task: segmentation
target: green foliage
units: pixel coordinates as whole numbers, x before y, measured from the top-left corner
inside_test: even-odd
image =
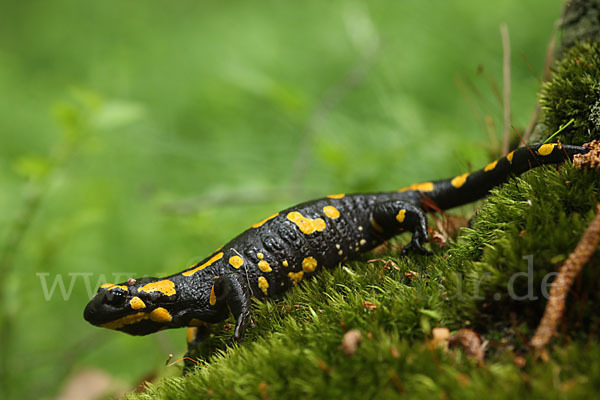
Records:
[[[544,84],[540,100],[544,114],[544,123],[549,131],[546,136],[558,130],[573,118],[574,122],[556,137],[565,143],[583,143],[600,134],[600,44],[596,42],[578,44],[567,50],[564,55],[555,65],[553,78]]]

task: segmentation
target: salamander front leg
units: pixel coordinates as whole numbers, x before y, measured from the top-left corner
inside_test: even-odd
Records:
[[[402,255],[414,250],[421,254],[428,255],[433,254],[421,245],[429,240],[427,229],[427,221],[424,212],[420,209],[409,203],[396,200],[391,200],[376,204],[372,216],[374,220],[377,224],[384,232],[393,236],[405,230],[412,232],[412,237],[411,242],[402,249]]]
[[[217,305],[222,304],[226,304],[234,317],[236,318],[236,324],[234,333],[229,343],[230,345],[243,339],[245,332],[248,327],[253,325],[252,322],[250,309],[251,307],[251,294],[247,282],[243,281],[241,277],[235,274],[227,274],[218,278],[215,282],[214,288],[215,292]]]

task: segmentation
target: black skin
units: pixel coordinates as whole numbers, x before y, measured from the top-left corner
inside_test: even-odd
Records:
[[[251,311],[251,297],[279,296],[297,283],[288,275],[302,273],[302,279],[310,278],[322,268],[332,267],[344,260],[371,249],[403,231],[412,232],[412,239],[402,252],[413,251],[422,254],[431,254],[422,246],[428,239],[425,211],[444,210],[471,202],[485,196],[489,190],[514,176],[541,165],[559,163],[575,154],[587,152],[584,148],[557,144],[518,149],[512,155],[512,161],[503,156],[493,167],[470,174],[461,186],[453,179],[432,182],[427,185],[392,192],[335,196],[306,202],[282,211],[259,226],[250,228],[235,238],[204,260],[177,274],[164,278],[143,278],[122,283],[119,287],[101,288],[85,309],[84,318],[92,324],[119,330],[134,335],[146,335],[162,329],[190,326],[197,327],[188,345],[188,355],[195,356],[197,346],[208,333],[208,325],[227,319],[230,313],[236,318],[236,324],[231,342],[241,341],[248,327],[252,326]],[[287,218],[293,211],[315,222],[316,230],[303,232],[298,224]],[[170,292],[139,290],[146,284],[158,281],[171,281],[174,291]],[[169,312],[170,320],[151,317],[151,312],[159,307]],[[244,264],[235,269],[228,261],[235,256],[242,258]],[[146,307],[134,309],[130,300],[135,297],[141,299]],[[266,294],[259,285],[259,276],[267,280]],[[326,213],[323,207],[334,206],[339,215]],[[316,262],[303,267],[303,259],[311,256]],[[125,317],[125,323],[113,323]],[[264,262],[268,263],[269,271],[265,271]],[[190,272],[205,264],[205,268]]]

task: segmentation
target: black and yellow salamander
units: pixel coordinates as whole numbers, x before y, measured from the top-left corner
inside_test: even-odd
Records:
[[[121,331],[134,335],[144,335],[168,328],[188,327],[188,350],[191,354],[208,332],[208,325],[226,319],[231,312],[237,321],[231,341],[239,341],[251,323],[251,296],[261,298],[278,295],[315,274],[322,268],[331,267],[346,259],[369,250],[403,231],[412,232],[412,241],[402,250],[429,253],[422,246],[428,239],[425,211],[429,209],[444,210],[471,202],[484,196],[492,188],[504,182],[512,175],[517,175],[540,165],[559,163],[575,154],[586,152],[585,148],[554,143],[519,149],[473,173],[466,173],[446,180],[416,184],[392,192],[360,194],[336,194],[320,199],[303,203],[274,214],[255,224],[205,259],[179,273],[163,278],[144,277],[117,284],[103,284],[84,310],[84,318],[93,325]]]

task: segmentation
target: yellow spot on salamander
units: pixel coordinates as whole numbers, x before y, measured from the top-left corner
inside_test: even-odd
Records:
[[[271,272],[272,270],[272,269],[267,261],[263,260],[262,260],[258,262],[258,267],[261,271],[266,272]]]
[[[265,295],[268,295],[268,289],[269,285],[267,279],[261,276],[261,277],[258,278],[258,285],[259,287]]]
[[[111,290],[115,288],[119,288],[123,290],[124,291],[128,292],[128,287],[124,285],[118,285],[110,283],[107,283],[100,285],[100,288],[108,290]]]
[[[406,210],[405,209],[401,209],[396,216],[396,220],[400,223],[403,223],[405,219]]]
[[[556,144],[554,143],[550,144],[545,144],[539,147],[537,151],[539,155],[546,156],[552,153]]]
[[[251,226],[253,228],[257,228],[261,226],[268,221],[278,216],[279,214],[280,213],[276,213]]]
[[[141,292],[149,293],[158,291],[162,293],[167,296],[171,296],[176,293],[174,281],[166,280],[167,279],[149,283],[137,289]]]
[[[257,257],[259,260],[263,260],[264,258],[264,254],[260,252],[256,253]]]
[[[190,276],[194,274],[194,273],[203,269],[211,265],[215,262],[219,260],[223,257],[223,252],[219,252],[208,260],[208,261],[199,266],[187,271],[182,273],[182,275],[186,276]]]
[[[498,160],[497,160],[490,163],[484,168],[484,172],[488,172],[494,169],[495,169],[496,166],[498,162]]]
[[[455,177],[451,180],[450,184],[456,188],[459,188],[463,186],[466,181],[466,180],[469,175],[469,173],[465,173],[463,174]]]
[[[135,296],[130,300],[130,304],[131,308],[135,310],[142,309],[146,307],[145,303],[139,297]]]
[[[142,320],[147,318],[147,314],[143,312],[139,312],[139,313],[128,315],[106,323],[99,325],[102,327],[110,329],[118,329],[124,326],[134,324]]]
[[[312,219],[305,217],[299,212],[294,211],[287,214],[287,219],[291,221],[296,224],[301,231],[305,234],[309,235],[316,231],[322,232],[326,227],[325,221],[320,218]]]
[[[214,289],[214,284],[211,288],[210,296],[209,300],[209,304],[212,306],[214,306],[216,303],[216,295]]]
[[[339,210],[336,208],[332,206],[325,206],[324,208],[323,206],[323,211],[326,216],[332,219],[336,219],[339,218],[340,214]]]
[[[327,198],[336,199],[340,199],[344,197],[346,195],[343,193],[339,193],[341,194],[336,194],[328,195]]]
[[[197,332],[197,328],[195,327],[189,327],[187,330],[186,335],[187,343],[191,343],[195,340]]]
[[[372,217],[370,221],[370,222],[373,228],[377,231],[381,233],[385,232],[383,230]]]
[[[153,321],[161,323],[165,323],[170,322],[172,321],[172,317],[169,311],[162,307],[159,307],[155,309],[149,314],[149,318]]]
[[[235,255],[237,256],[234,256],[230,257],[229,262],[229,264],[233,266],[234,268],[239,269],[244,263],[242,257]]]
[[[316,268],[317,267],[317,263],[316,259],[311,256],[304,258],[302,262],[302,267],[304,272],[309,273],[313,272]]]
[[[433,182],[425,182],[423,183],[413,184],[409,186],[399,189],[398,192],[403,192],[412,190],[417,191],[421,191],[428,192],[433,190],[434,186]]]
[[[365,239],[361,239],[360,241],[360,245],[364,246],[366,244],[366,240]]]
[[[511,151],[513,152],[508,153],[506,157],[509,162],[512,163],[515,151]]]
[[[288,277],[295,283],[293,284],[297,284],[302,280],[304,272],[302,271],[300,271],[295,273],[293,272],[288,273]]]
[[[288,267],[289,264],[287,260],[284,260],[282,263],[282,264],[284,267]]]

